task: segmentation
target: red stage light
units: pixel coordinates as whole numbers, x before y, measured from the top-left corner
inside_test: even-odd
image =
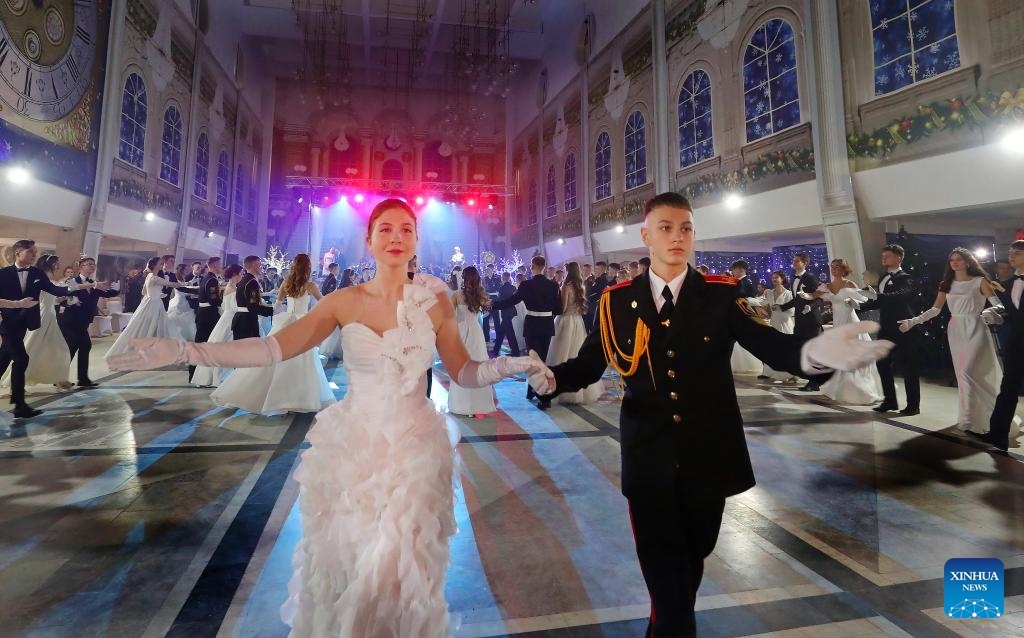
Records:
[[[472,198],[470,198],[467,203],[470,207],[475,206],[476,202],[476,200]]]

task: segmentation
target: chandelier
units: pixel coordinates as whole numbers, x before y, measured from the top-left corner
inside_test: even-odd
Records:
[[[302,80],[309,86],[321,89],[331,86],[339,86],[347,87],[351,82],[351,73],[345,15],[343,9],[343,0],[292,0],[292,5],[297,15],[298,25],[302,35],[303,52],[301,68],[298,72],[298,79]]]

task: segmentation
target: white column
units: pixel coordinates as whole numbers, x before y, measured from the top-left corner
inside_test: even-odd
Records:
[[[857,280],[865,269],[864,249],[854,196],[846,145],[842,75],[842,64],[839,45],[837,0],[808,0],[811,23],[809,31],[812,92],[811,97],[812,132],[814,147],[816,179],[829,259],[842,258],[847,260]]]
[[[127,0],[112,0],[110,26],[107,44],[107,53],[97,157],[94,191],[86,222],[86,230],[82,246],[82,254],[98,258],[108,200],[113,161],[119,142],[121,95],[120,78],[123,68],[124,48],[123,43],[126,25]]]
[[[654,162],[655,192],[660,193],[672,190],[671,177],[669,165],[669,124],[668,69],[667,58],[665,0],[653,0],[651,5],[652,21],[652,62],[654,97],[654,135],[647,138],[654,141]]]

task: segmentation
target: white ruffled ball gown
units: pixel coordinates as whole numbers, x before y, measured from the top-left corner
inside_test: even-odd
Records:
[[[767,289],[761,297],[751,299],[751,305],[771,308],[769,320],[771,327],[784,334],[792,334],[794,329],[795,317],[795,310],[791,308],[787,310],[777,309],[772,309],[771,306],[785,304],[792,300],[793,294],[790,290],[784,289],[778,293],[773,289]],[[776,371],[764,363],[761,374],[777,381],[786,381],[794,377],[791,373],[783,371]]]
[[[300,487],[299,499],[303,534],[294,555],[288,600],[280,611],[295,637],[348,637],[439,638],[449,635],[449,616],[443,590],[449,553],[448,540],[455,530],[453,511],[453,447],[444,418],[425,395],[425,371],[432,365],[436,334],[427,311],[438,298],[424,286],[408,284],[398,307],[398,325],[380,335],[361,323],[349,323],[341,329],[349,387],[342,401],[320,412],[307,436],[310,445],[293,474]]]
[[[449,386],[448,405],[449,412],[462,415],[488,414],[494,412],[496,408],[493,389],[489,386],[482,388],[465,388],[458,385],[453,378]],[[488,359],[488,350],[482,331],[479,312],[471,312],[464,303],[459,303],[456,307],[456,315],[460,338],[472,360],[481,361]]]
[[[174,325],[183,338],[188,341],[194,341],[196,334],[196,320],[195,313],[189,305],[187,296],[179,290],[174,290],[167,311],[168,321]]]
[[[115,355],[126,353],[129,349],[131,340],[148,337],[164,337],[178,339],[183,338],[177,326],[168,320],[167,312],[164,308],[161,300],[163,287],[171,285],[170,281],[151,273],[147,275],[143,287],[143,299],[124,329],[107,352],[104,358],[109,358]]]
[[[249,412],[270,415],[291,412],[314,412],[334,403],[335,399],[321,364],[317,348],[313,348],[297,356],[268,367],[234,369],[211,395],[211,399],[220,406],[243,409]],[[308,312],[310,296],[307,292],[298,297],[288,297],[286,310],[274,316],[270,334],[274,334],[295,322]]]
[[[237,310],[237,304],[234,292],[224,295],[221,309],[222,313],[208,339],[208,343],[221,343],[233,341],[233,334],[231,328],[232,320]],[[206,387],[219,386],[224,378],[231,372],[231,368],[223,368],[203,366],[197,366],[193,374],[192,381],[193,385]]]
[[[582,345],[587,336],[582,315],[579,312],[570,292],[564,302],[563,313],[555,318],[555,334],[550,343],[546,363],[549,367],[561,364],[577,356]],[[604,384],[602,380],[574,393],[563,393],[557,397],[556,402],[567,404],[586,404],[595,402],[604,394]]]
[[[27,333],[25,340],[25,348],[29,356],[29,362],[25,373],[26,385],[67,383],[69,379],[69,371],[71,360],[69,348],[57,322],[56,307],[56,297],[45,291],[41,291],[39,297],[40,327]],[[12,370],[10,366],[0,382],[5,387],[9,387]]]
[[[876,366],[870,365],[851,372],[835,372],[821,388],[823,394],[838,403],[849,405],[871,405],[882,400],[881,384]],[[843,288],[837,293],[832,293],[825,285],[817,289],[822,292],[821,299],[832,303],[833,327],[859,322],[855,307],[868,299],[855,288]],[[859,336],[860,340],[870,341],[872,337],[862,332]],[[847,304],[847,300],[851,301],[854,305]]]

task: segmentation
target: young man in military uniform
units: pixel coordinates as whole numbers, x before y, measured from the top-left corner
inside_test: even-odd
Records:
[[[274,311],[272,306],[263,303],[262,292],[259,276],[260,276],[261,261],[258,256],[250,255],[244,259],[243,266],[246,271],[236,288],[236,297],[237,309],[232,321],[233,340],[238,340],[253,337],[260,337],[259,316],[273,316]]]
[[[704,276],[688,265],[694,242],[693,214],[687,199],[675,193],[664,193],[647,202],[641,236],[650,250],[651,266],[648,272],[605,291],[600,298],[598,329],[586,338],[577,358],[552,368],[551,376],[531,375],[530,382],[547,401],[561,392],[575,392],[599,380],[609,362],[618,369],[627,385],[621,408],[622,491],[628,502],[639,562],[653,602],[647,636],[678,638],[697,635],[694,606],[705,560],[717,543],[726,497],[743,492],[755,485],[729,360],[735,341],[774,368],[803,376],[867,366],[886,354],[891,343],[857,340],[858,333],[877,329],[877,323],[861,322],[841,327],[811,341],[771,329],[738,293],[736,280],[727,276]]]
[[[197,307],[195,315],[196,327],[195,343],[206,343],[219,320],[222,300],[219,278],[221,271],[221,261],[219,257],[210,257],[207,261],[207,272],[199,281],[197,297]],[[188,378],[191,383],[195,369],[195,365],[189,365],[188,370]]]

